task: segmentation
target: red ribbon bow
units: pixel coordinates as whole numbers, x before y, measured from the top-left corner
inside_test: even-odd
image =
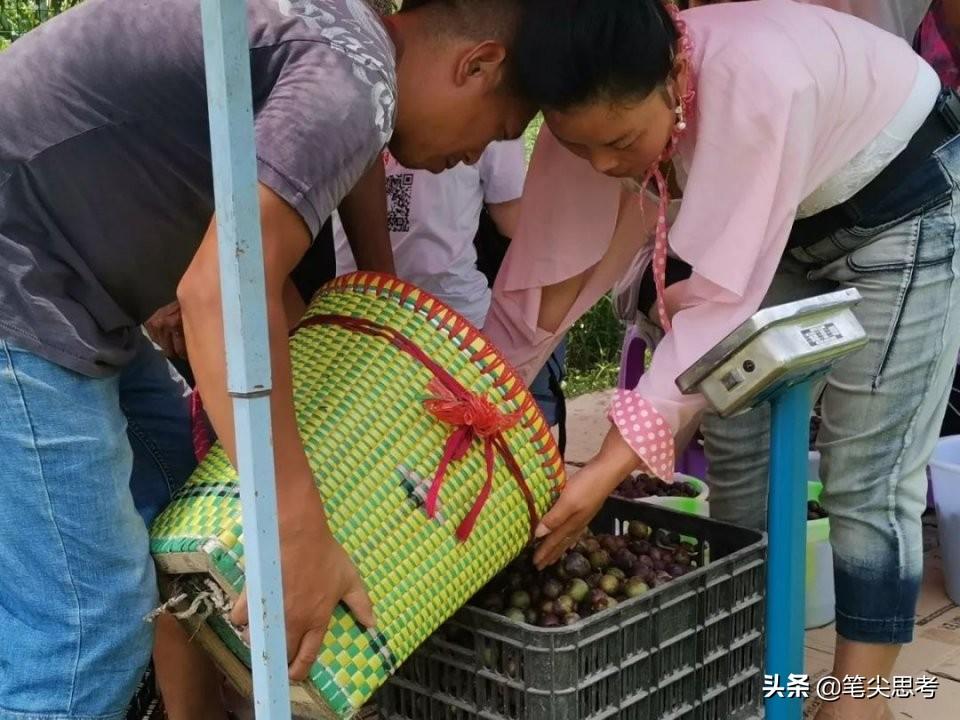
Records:
[[[505,415],[490,401],[469,391],[449,372],[406,336],[397,330],[368,319],[348,316],[318,314],[304,320],[299,327],[325,324],[338,326],[348,330],[382,338],[423,365],[433,376],[427,389],[435,395],[424,401],[425,408],[439,420],[455,427],[446,443],[442,457],[429,491],[426,506],[428,517],[434,518],[439,494],[449,465],[465,457],[475,439],[483,441],[486,470],[486,481],[471,509],[458,527],[456,534],[460,542],[468,539],[492,490],[494,455],[499,453],[522,493],[528,510],[531,539],[539,521],[535,499],[520,468],[503,436],[503,432],[516,425],[521,420],[522,410]]]
[[[464,458],[476,438],[483,442],[486,471],[486,480],[471,509],[461,523],[456,532],[458,539],[464,541],[468,538],[492,490],[494,474],[494,452],[497,440],[503,441],[501,433],[515,426],[521,418],[520,411],[505,415],[487,399],[458,387],[459,393],[452,391],[437,377],[428,384],[428,390],[434,395],[423,402],[426,409],[439,420],[455,427],[447,440],[441,460],[428,493],[426,504],[427,515],[432,519],[436,514],[438,497],[450,464]]]

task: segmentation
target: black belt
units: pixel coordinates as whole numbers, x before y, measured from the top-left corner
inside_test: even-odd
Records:
[[[857,226],[867,212],[882,205],[883,201],[898,187],[909,174],[930,158],[935,151],[960,132],[960,97],[952,90],[943,90],[940,95],[934,108],[903,151],[873,180],[850,199],[843,203],[807,218],[795,221],[787,247],[794,248],[810,245],[840,230]]]

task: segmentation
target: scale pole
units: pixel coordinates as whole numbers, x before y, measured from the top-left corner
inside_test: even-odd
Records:
[[[233,400],[237,462],[241,496],[246,587],[248,604],[255,714],[258,720],[289,720],[291,714],[281,576],[276,493],[270,407],[271,375],[263,256],[258,196],[246,3],[235,0],[202,0],[201,6],[223,310],[228,390]]]
[[[806,555],[807,460],[809,445],[808,427],[812,396],[812,381],[808,380],[787,389],[771,399],[772,420],[768,518],[767,610],[766,615],[766,674],[779,677],[779,686],[786,687],[791,674],[800,675],[804,671],[805,579]],[[773,696],[766,701],[766,720],[801,720],[803,698]]]

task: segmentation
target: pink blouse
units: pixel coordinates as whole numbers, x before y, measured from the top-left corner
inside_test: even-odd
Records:
[[[675,385],[676,377],[757,310],[779,265],[799,204],[879,135],[909,97],[920,62],[907,43],[858,19],[829,10],[781,0],[708,6],[683,13],[692,39],[697,88],[697,114],[680,143],[676,160],[684,183],[682,204],[669,233],[670,251],[693,267],[691,279],[668,287],[666,299],[673,327],[655,350],[651,366],[633,391],[621,391],[614,401],[610,419],[653,475],[672,477],[675,437],[688,438],[706,405],[701,395],[683,396]],[[602,175],[560,145],[545,126],[534,151],[524,192],[518,229],[497,280],[485,331],[529,382],[573,323],[618,282],[630,267],[649,260],[652,206],[645,211],[620,181]],[[585,279],[572,307],[554,333],[538,327],[541,289],[582,274]]]

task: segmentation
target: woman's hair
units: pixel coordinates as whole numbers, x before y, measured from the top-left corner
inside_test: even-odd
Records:
[[[644,98],[665,82],[672,68],[678,35],[676,28],[661,0],[528,0],[516,39],[515,59],[520,89],[533,102],[546,109],[564,110],[601,99],[613,101]]]

